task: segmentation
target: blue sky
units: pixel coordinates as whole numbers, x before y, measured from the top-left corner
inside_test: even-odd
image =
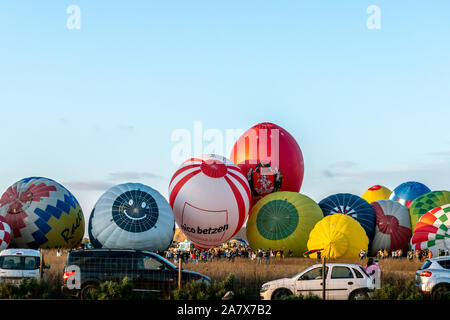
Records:
[[[153,187],[166,196],[169,179],[178,166],[171,159],[171,152],[176,144],[170,137],[177,128],[193,131],[194,121],[200,121],[204,130],[247,129],[259,122],[273,122],[288,130],[298,141],[305,159],[305,176],[301,192],[318,201],[332,193],[349,192],[361,195],[370,185],[381,184],[392,189],[403,182],[413,180],[425,183],[432,189],[450,189],[450,3],[444,0],[428,5],[423,1],[383,1],[379,0],[329,1],[244,1],[240,0],[214,1],[97,1],[4,1],[0,2],[0,96],[2,151],[0,166],[0,189],[4,190],[16,181],[29,176],[45,176],[64,184],[79,200],[87,218],[96,200],[111,185],[126,182],[141,182]],[[366,27],[369,5],[377,5],[381,11],[381,29],[371,30]],[[69,30],[66,25],[70,4],[80,7],[81,29]]]

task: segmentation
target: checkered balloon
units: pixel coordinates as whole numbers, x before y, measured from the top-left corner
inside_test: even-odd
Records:
[[[80,205],[74,196],[63,186],[57,182],[51,179],[40,177],[29,177],[16,182],[7,189],[0,198],[0,216],[5,218],[11,229],[11,246],[22,248],[29,248],[33,249],[42,248],[72,248],[76,247],[81,243],[84,233],[84,216]]]
[[[413,250],[420,250],[427,249],[431,251],[434,257],[438,256],[439,250],[450,250],[450,203],[433,209],[423,215],[415,226],[413,236],[411,240],[411,246]]]
[[[5,218],[0,216],[0,251],[6,249],[9,245],[10,241],[10,237],[11,231],[9,224],[7,223]]]

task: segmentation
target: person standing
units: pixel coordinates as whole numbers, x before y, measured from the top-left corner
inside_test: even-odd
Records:
[[[266,264],[270,264],[271,253],[271,249],[270,248],[266,250],[265,255]]]
[[[375,260],[374,262],[373,258],[369,258],[367,264],[365,268],[367,273],[374,279],[375,279],[375,287],[376,289],[380,289],[381,287],[381,269],[378,265],[378,260]]]

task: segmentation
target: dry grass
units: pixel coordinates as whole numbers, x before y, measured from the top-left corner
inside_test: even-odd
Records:
[[[184,265],[185,269],[195,271],[209,276],[212,281],[221,281],[230,273],[234,274],[237,288],[247,288],[250,298],[257,298],[260,286],[265,282],[281,278],[293,276],[308,267],[322,262],[314,259],[300,258],[287,258],[283,260],[273,260],[266,266],[264,258],[261,265],[244,258],[237,258],[234,263],[224,259],[203,263],[188,263]],[[379,265],[382,271],[382,275],[381,284],[389,283],[398,287],[406,287],[407,282],[414,279],[415,271],[421,266],[422,262],[416,261],[409,261],[406,259],[395,260],[391,259],[380,260]],[[353,259],[355,260],[329,260],[328,263],[347,263],[365,265],[368,260]]]
[[[281,260],[272,260],[267,266],[263,258],[262,264],[258,264],[245,258],[236,258],[234,262],[223,259],[213,261],[194,263],[190,262],[183,265],[184,269],[195,271],[206,275],[210,277],[212,281],[221,281],[230,273],[235,276],[235,283],[237,288],[246,288],[250,298],[256,299],[261,284],[268,281],[286,277],[290,277],[310,266],[321,262],[314,259],[300,258],[288,258]],[[422,261],[409,261],[406,259],[392,260],[394,259],[384,259],[379,262],[382,273],[382,285],[389,283],[397,287],[405,287],[407,282],[414,279],[415,271],[422,265]],[[47,280],[51,286],[60,286],[62,283],[62,277],[64,265],[67,257],[67,252],[63,251],[61,256],[57,257],[57,250],[53,249],[43,250],[45,263],[51,266],[51,269],[47,270]],[[368,260],[353,259],[355,260],[329,260],[330,263],[335,262],[365,265]]]

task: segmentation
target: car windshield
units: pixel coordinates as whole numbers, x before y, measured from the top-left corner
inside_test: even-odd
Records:
[[[419,268],[419,270],[423,270],[429,268],[429,267],[432,263],[430,262],[432,261],[426,260],[424,264]]]
[[[32,270],[39,269],[40,265],[40,259],[39,257],[29,256],[1,256],[0,259],[0,268],[4,269],[13,270]]]
[[[175,269],[177,269],[177,266],[176,266],[171,262],[163,257],[157,254],[151,253],[153,256],[157,256],[157,258],[164,262],[171,267]]]

